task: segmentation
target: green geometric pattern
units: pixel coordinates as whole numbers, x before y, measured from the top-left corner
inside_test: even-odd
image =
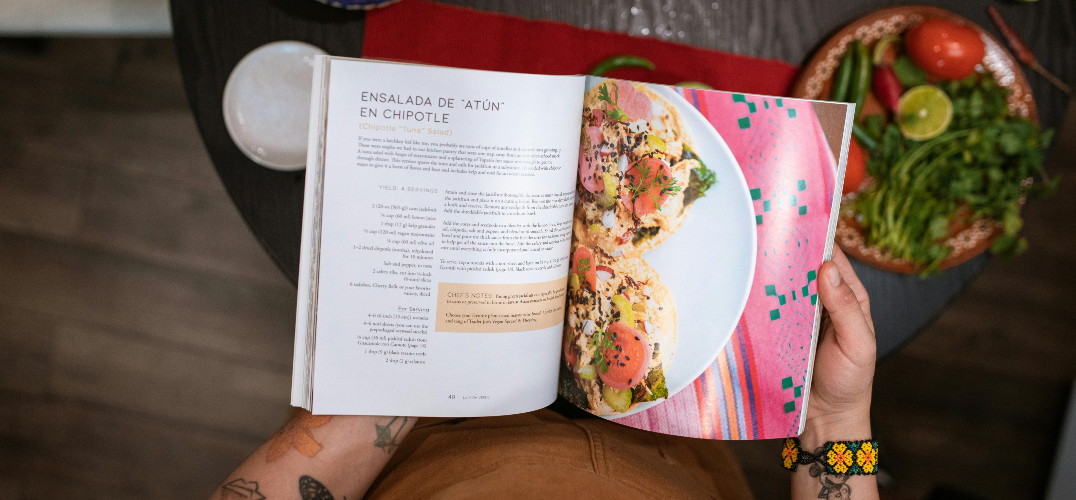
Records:
[[[800,298],[809,299],[812,306],[817,304],[817,294],[811,294],[809,287],[810,283],[817,280],[817,271],[811,270],[806,273],[807,284],[798,289],[793,288],[789,291],[792,301],[796,301]],[[777,284],[767,284],[764,288],[766,297],[775,297],[778,301],[778,308],[769,311],[769,316],[771,321],[775,321],[781,318],[780,308],[788,303],[788,297],[783,293],[778,293]]]
[[[799,204],[798,196],[795,194],[790,195],[786,198],[782,196],[778,197],[775,192],[773,198],[764,200],[762,199],[763,195],[761,188],[750,189],[751,200],[756,201],[762,201],[762,213],[770,212],[775,209],[780,209],[785,208],[783,203],[786,199],[788,202],[787,208],[795,210],[801,216],[807,214],[807,206]],[[797,192],[801,192],[806,190],[806,183],[804,179],[798,179],[796,183]],[[756,225],[761,225],[764,220],[763,214],[756,214]],[[790,107],[788,111],[793,111]]]
[[[781,380],[782,389],[783,391],[792,388],[794,396],[793,400],[784,403],[784,412],[787,414],[796,410],[796,399],[802,397],[803,393],[803,385],[794,385],[793,377],[786,377]]]

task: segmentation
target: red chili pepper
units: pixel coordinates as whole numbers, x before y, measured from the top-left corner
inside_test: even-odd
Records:
[[[1020,36],[1001,16],[995,7],[989,6],[987,10],[989,14],[1007,41],[1009,45],[1016,53],[1019,60],[1025,64],[1031,65],[1037,61],[1034,55]]]
[[[895,113],[898,107],[898,103],[903,91],[900,81],[892,67],[888,65],[879,65],[875,67],[872,79],[872,89],[877,99],[887,108]]]

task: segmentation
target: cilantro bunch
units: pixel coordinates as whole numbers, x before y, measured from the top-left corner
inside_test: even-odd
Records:
[[[1007,104],[1008,90],[996,84],[991,76],[973,77],[939,84],[953,102],[953,119],[945,133],[926,141],[907,140],[893,122],[883,127],[881,115],[868,116],[864,124],[867,135],[878,142],[871,154],[866,167],[875,182],[854,201],[854,209],[866,230],[867,243],[890,251],[893,256],[914,262],[924,276],[934,272],[952,250],[946,243],[953,225],[984,217],[1000,222],[1005,230],[991,248],[996,254],[1011,255],[1026,250],[1026,240],[1018,236],[1022,221],[1019,211],[1024,196],[1043,197],[1053,193],[1060,178],[1049,178],[1043,168],[1043,151],[1049,143],[1054,131],[1041,132],[1037,125],[1023,118],[1010,116]]]

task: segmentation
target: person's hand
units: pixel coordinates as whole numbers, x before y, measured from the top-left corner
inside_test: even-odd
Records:
[[[869,415],[876,356],[876,343],[868,296],[844,253],[835,244],[833,259],[821,266],[818,277],[818,290],[824,308],[820,339],[817,347],[805,429],[801,439],[805,449],[812,451],[827,441],[871,439]]]

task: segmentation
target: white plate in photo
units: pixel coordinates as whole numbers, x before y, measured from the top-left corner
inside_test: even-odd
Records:
[[[695,202],[681,227],[656,249],[643,254],[642,258],[656,270],[661,280],[671,291],[676,304],[678,337],[675,353],[665,375],[670,397],[691,384],[711,365],[729,340],[744,310],[749,294],[756,264],[757,234],[754,209],[747,183],[731,150],[702,114],[670,86],[646,85],[676,108],[695,143],[695,152],[703,163],[716,174],[717,183]],[[604,417],[613,420],[641,412],[665,401],[639,403],[632,411]],[[591,79],[596,84],[605,80]]]
[[[222,101],[223,113],[227,131],[238,148],[253,161],[268,168],[287,171],[300,170],[305,167],[306,158],[314,57],[326,53],[319,48],[299,41],[279,41],[264,45],[247,54],[235,67],[227,80]]]

